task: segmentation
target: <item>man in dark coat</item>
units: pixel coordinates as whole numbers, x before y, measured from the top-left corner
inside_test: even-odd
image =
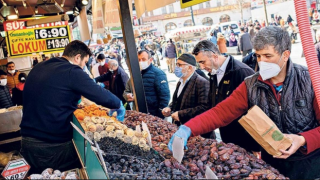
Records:
[[[210,41],[205,40],[198,43],[195,47],[193,51],[197,61],[202,69],[204,69],[209,72],[210,79],[209,102],[210,107],[215,107],[219,103],[226,99],[244,80],[248,76],[254,74],[254,71],[246,65],[235,59],[231,56],[222,56],[219,51],[217,47],[213,45]],[[245,130],[237,121],[234,121],[227,126],[220,128],[220,132],[222,140],[226,143],[233,143],[239,145],[247,150],[256,152],[260,151],[260,147],[255,141]],[[202,135],[207,138],[211,137],[212,132]],[[238,119],[242,116],[239,116]]]
[[[259,66],[257,60],[257,58],[254,52],[251,53],[247,55],[248,56],[243,57],[242,62],[247,65],[256,72],[259,71]]]
[[[240,29],[241,32],[239,38],[239,47],[241,52],[243,56],[243,57],[252,52],[252,48],[253,48],[252,46],[251,39],[250,35],[246,32],[244,32],[244,28],[242,26]]]
[[[162,110],[162,114],[166,117],[171,116],[175,123],[179,125],[186,123],[190,119],[200,114],[208,109],[208,97],[209,87],[210,83],[204,78],[199,75],[195,72],[196,68],[196,61],[193,55],[187,54],[182,54],[178,59],[176,65],[175,75],[180,78],[173,96],[172,103],[167,107]]]
[[[10,94],[9,89],[7,86],[7,73],[2,70],[0,70],[0,109],[4,108],[8,108],[12,106],[13,106],[13,105]]]
[[[125,89],[125,87],[129,79],[128,75],[127,74],[118,64],[117,60],[109,60],[108,65],[109,69],[108,73],[105,74],[96,78],[95,77],[96,82],[104,82],[108,81],[109,83],[109,90],[121,100],[124,104],[126,101],[123,97],[123,93]],[[101,83],[100,86],[104,87],[104,83]]]
[[[142,77],[145,93],[147,104],[148,112],[152,115],[164,118],[160,110],[168,106],[170,98],[170,92],[166,74],[158,68],[152,65],[152,58],[150,52],[145,50],[138,51],[138,56]],[[128,81],[125,92],[123,93],[123,97],[129,102],[133,102],[135,98],[132,93],[133,93],[130,80]],[[135,109],[135,107],[132,108]]]

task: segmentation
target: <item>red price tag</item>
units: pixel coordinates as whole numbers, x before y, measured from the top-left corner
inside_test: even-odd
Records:
[[[26,175],[30,168],[30,167],[23,157],[22,159],[20,159],[12,161],[9,162],[3,171],[1,175],[5,178],[8,179],[23,179]]]

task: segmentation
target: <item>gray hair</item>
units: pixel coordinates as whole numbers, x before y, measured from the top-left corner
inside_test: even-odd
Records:
[[[288,32],[281,28],[273,26],[267,26],[269,27],[262,28],[255,36],[253,40],[253,45],[255,50],[262,50],[266,48],[268,46],[274,46],[275,51],[280,54],[287,50],[291,51],[291,41]]]
[[[109,60],[108,64],[110,68],[111,67],[118,67],[118,62],[115,60]]]

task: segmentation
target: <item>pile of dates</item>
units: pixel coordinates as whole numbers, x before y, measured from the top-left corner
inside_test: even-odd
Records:
[[[279,173],[280,172],[267,164],[262,160],[255,157],[253,154],[249,153],[244,149],[231,143],[218,142],[213,139],[206,139],[199,136],[189,138],[188,143],[188,150],[185,150],[185,154],[181,164],[177,163],[172,157],[172,154],[167,145],[172,135],[178,130],[177,126],[154,116],[134,111],[127,111],[124,123],[129,127],[134,128],[135,126],[140,125],[142,121],[147,124],[152,137],[152,147],[167,159],[163,162],[165,167],[174,168],[179,170],[193,179],[199,179],[205,177],[204,173],[207,166],[216,174],[218,178],[223,179],[286,179],[286,177]]]
[[[107,155],[103,157],[105,158],[106,164],[110,180],[111,179],[190,179],[192,178],[189,174],[188,170],[183,171],[168,164],[169,160],[164,161],[162,162],[155,159],[148,160],[130,156],[112,155]],[[197,180],[197,177],[193,178]]]

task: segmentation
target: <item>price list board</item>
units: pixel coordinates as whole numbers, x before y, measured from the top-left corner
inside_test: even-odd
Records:
[[[37,53],[41,52],[46,53],[54,53],[63,52],[64,48],[68,45],[71,40],[70,30],[68,25],[62,25],[64,26],[45,27],[29,29],[21,29],[17,30],[7,31],[6,38],[8,50],[10,57],[19,57],[28,56],[33,53]]]

